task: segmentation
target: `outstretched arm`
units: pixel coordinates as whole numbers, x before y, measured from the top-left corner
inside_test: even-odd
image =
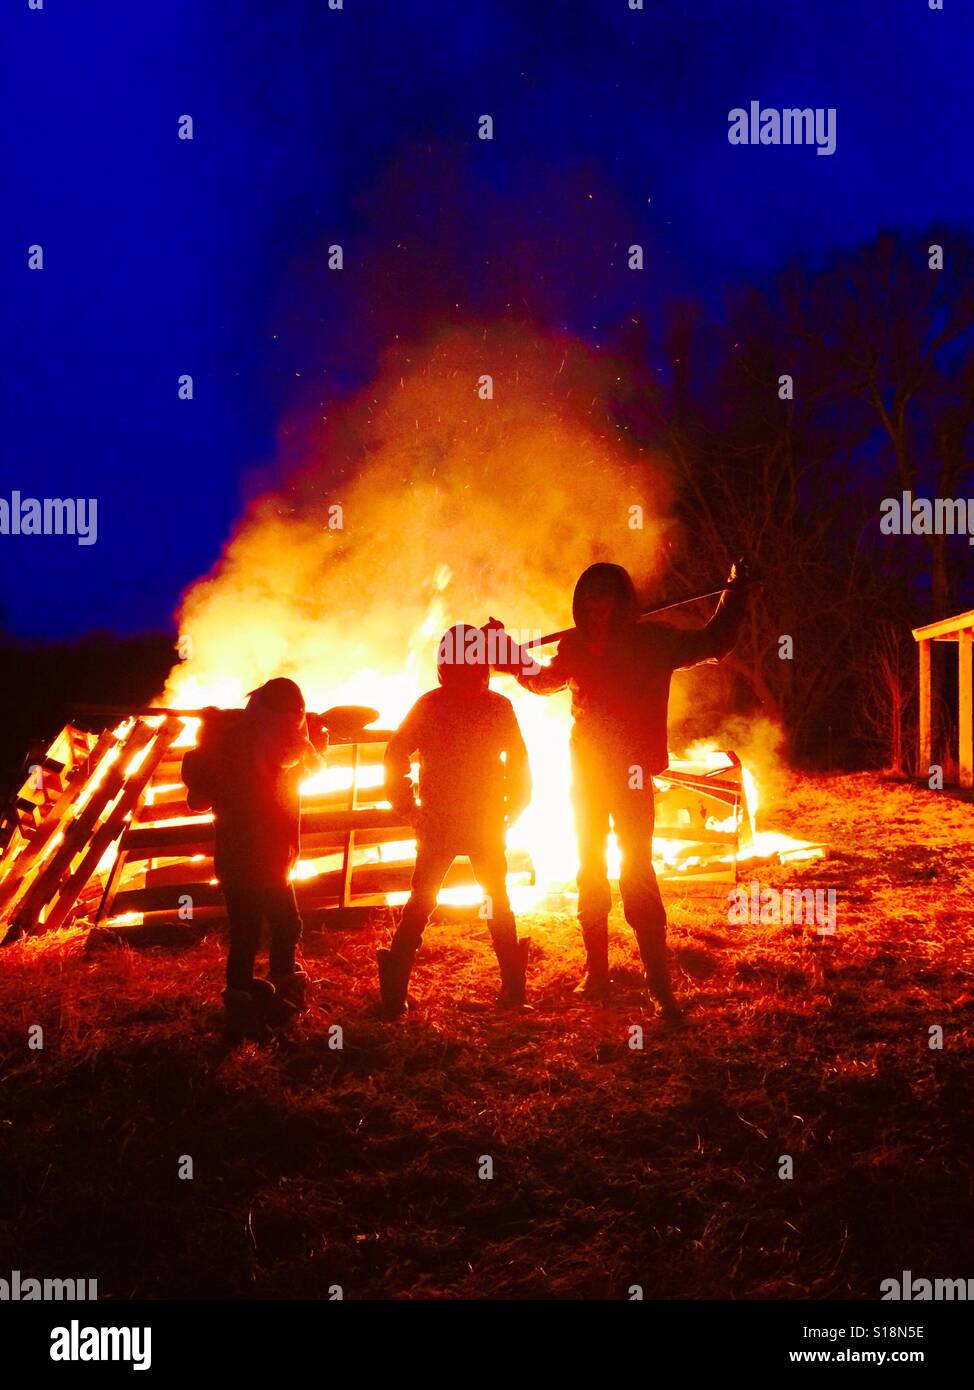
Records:
[[[553,694],[565,688],[569,680],[569,669],[567,660],[559,649],[552,661],[545,666],[538,666],[532,657],[527,657],[534,669],[527,670],[521,669],[515,673],[519,684],[524,688],[534,693],[542,695]]]
[[[553,660],[546,666],[540,666],[534,648],[520,646],[504,629],[504,624],[498,619],[491,617],[482,629],[488,637],[488,647],[491,669],[499,674],[513,675],[521,686],[537,694],[552,694],[564,688],[568,684],[569,672],[564,649],[561,645]]]
[[[722,595],[710,620],[703,628],[692,630],[677,629],[670,627],[666,629],[672,652],[671,659],[674,669],[687,668],[705,662],[716,662],[726,656],[736,644],[746,610],[746,589],[743,584],[750,579],[749,567],[744,560],[737,560],[731,567],[727,589]]]

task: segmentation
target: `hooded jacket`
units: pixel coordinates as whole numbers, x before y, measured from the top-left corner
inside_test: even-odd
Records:
[[[537,673],[518,675],[519,684],[538,694],[550,694],[567,687],[571,690],[574,725],[571,742],[579,753],[641,767],[651,775],[662,771],[668,763],[667,722],[671,678],[674,671],[722,659],[734,646],[744,613],[744,596],[732,590],[724,594],[706,627],[686,631],[661,622],[637,622],[638,602],[630,575],[618,565],[598,564],[585,571],[577,583],[572,605],[577,629],[562,640],[554,659]],[[600,645],[584,629],[583,600],[594,591],[613,598],[615,609],[606,639]]]
[[[526,749],[511,701],[488,689],[467,691],[446,684],[421,696],[388,743],[385,755],[385,775],[389,798],[394,808],[411,820],[416,814],[413,786],[409,776],[412,759],[418,756],[420,811],[418,826],[421,837],[455,847],[456,854],[494,843],[504,832],[505,824],[515,819],[527,805],[531,794],[531,778]]]
[[[182,772],[190,808],[197,811],[213,808],[215,827],[214,863],[217,879],[259,886],[281,882],[295,862],[300,850],[300,782],[319,757],[308,739],[304,713],[269,709],[258,691],[252,694],[245,710],[212,710],[204,717],[199,744],[183,757]]]

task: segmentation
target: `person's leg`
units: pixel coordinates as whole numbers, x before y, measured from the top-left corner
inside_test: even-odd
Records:
[[[233,1040],[249,1037],[260,1039],[267,1035],[266,1011],[274,989],[264,980],[254,980],[254,965],[260,942],[263,907],[259,889],[252,884],[225,878],[222,883],[229,924],[229,945],[227,961],[227,986],[223,994],[227,1037]]]
[[[306,1008],[308,979],[306,972],[295,963],[295,951],[302,934],[302,922],[298,911],[293,887],[285,875],[280,882],[266,888],[262,895],[269,932],[269,975],[278,997],[287,1012],[301,1012]]]
[[[484,891],[490,935],[501,973],[503,1002],[518,1006],[524,1005],[528,942],[527,937],[518,942],[515,917],[511,908],[506,882],[507,862],[503,837],[499,834],[497,841],[470,855],[473,870],[478,882]]]
[[[572,748],[572,797],[579,864],[578,871],[578,914],[586,955],[586,975],[580,989],[587,994],[598,996],[609,988],[608,950],[608,918],[611,905],[611,895],[607,870],[607,845],[609,830],[608,790],[604,773],[595,754]]]
[[[434,844],[419,843],[411,885],[410,896],[403,908],[390,948],[393,956],[413,956],[419,949],[424,931],[435,908],[438,894],[444,878],[455,856],[452,850]]]
[[[666,913],[652,861],[652,845],[655,815],[653,782],[640,789],[631,788],[621,771],[611,809],[621,856],[620,888],[626,920],[634,930],[650,993],[666,1015],[676,1018],[679,1010],[670,985],[666,943]]]
[[[405,1012],[409,978],[415,956],[421,944],[423,933],[435,907],[438,891],[454,857],[453,850],[438,845],[421,842],[418,846],[409,899],[404,906],[389,949],[378,951],[380,990],[385,1011],[393,1017]]]
[[[244,883],[225,881],[221,885],[227,910],[229,929],[229,943],[226,972],[227,988],[248,991],[253,983],[255,961],[260,942],[262,907],[257,889]]]

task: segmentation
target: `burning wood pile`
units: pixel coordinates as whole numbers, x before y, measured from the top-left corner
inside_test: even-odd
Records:
[[[78,923],[122,925],[168,919],[222,918],[224,903],[213,873],[213,817],[189,810],[181,774],[182,756],[196,742],[201,712],[159,710],[133,714],[98,734],[70,723],[31,768],[0,827],[0,940]],[[302,854],[293,875],[301,911],[401,902],[408,890],[415,854],[414,832],[389,806],[384,788],[383,757],[391,730],[373,727],[377,712],[339,707],[308,720],[329,735],[325,766],[302,786]],[[675,761],[658,777],[655,849],[661,879],[689,884],[734,882],[740,846],[753,842],[753,819],[746,793],[746,774],[735,754],[710,751],[693,761]],[[521,839],[514,830],[508,852],[509,884],[531,890],[537,903],[547,891],[568,886],[574,871],[569,857],[560,875],[538,872],[538,863],[548,864],[536,823]],[[456,862],[441,893],[442,904],[476,904],[481,897],[466,860]]]
[[[0,865],[0,927],[6,939],[41,929],[54,930],[81,914],[90,913],[104,894],[110,866],[117,860],[119,844],[147,803],[149,787],[183,728],[181,720],[166,717],[157,719],[134,718],[96,736],[70,724],[56,738],[43,759],[32,766],[3,823],[4,850]]]

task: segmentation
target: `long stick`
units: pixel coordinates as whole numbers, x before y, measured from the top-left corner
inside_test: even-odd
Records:
[[[733,586],[726,583],[720,587],[698,592],[661,604],[641,610],[638,615],[639,621],[680,606],[702,599],[722,594]],[[542,646],[560,641],[574,632],[577,628],[571,627],[522,643],[524,649]],[[749,581],[735,581],[735,587]]]

